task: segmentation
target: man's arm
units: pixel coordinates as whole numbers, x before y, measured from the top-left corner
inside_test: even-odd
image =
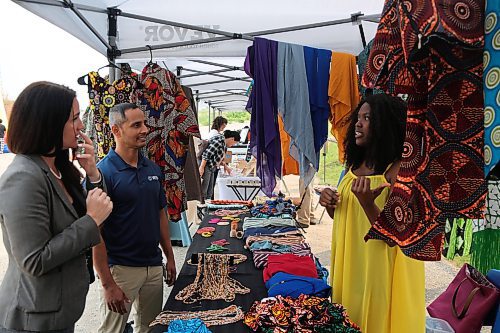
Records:
[[[98,275],[104,290],[104,297],[109,310],[122,314],[125,314],[127,311],[125,303],[130,303],[130,301],[121,289],[116,283],[112,275],[108,264],[108,260],[105,243],[101,236],[101,243],[93,248],[93,259],[94,267]]]
[[[167,216],[165,209],[160,209],[160,245],[167,259],[167,266],[166,264],[167,272],[167,283],[170,287],[173,285],[176,279],[176,273],[175,260],[172,246],[170,236],[169,228],[169,224]]]

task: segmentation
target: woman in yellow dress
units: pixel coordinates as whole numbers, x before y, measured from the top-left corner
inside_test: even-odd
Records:
[[[350,317],[365,333],[423,333],[425,329],[425,290],[424,263],[405,256],[397,246],[391,247],[381,240],[363,241],[371,225],[375,222],[388,198],[392,186],[396,180],[404,143],[406,116],[406,104],[398,98],[381,94],[367,97],[355,110],[347,136],[345,147],[345,156],[347,172],[341,181],[337,190],[328,188],[321,192],[320,202],[334,220],[333,229],[331,263],[332,273],[333,301],[344,305]]]

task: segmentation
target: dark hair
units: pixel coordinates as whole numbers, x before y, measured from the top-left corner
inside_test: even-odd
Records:
[[[112,107],[109,112],[109,125],[112,126],[115,124],[120,125],[124,122],[126,121],[126,117],[125,113],[127,110],[134,109],[138,108],[138,106],[134,104],[130,103],[121,103]]]
[[[0,119],[0,123],[4,122],[2,121],[4,120]]]
[[[240,141],[241,138],[239,132],[230,130],[226,130],[225,129],[224,134],[225,139],[232,138],[234,138],[235,141]]]
[[[216,129],[214,130],[220,131],[222,125],[227,125],[228,121],[227,119],[221,116],[217,116],[213,121],[211,129]]]
[[[73,102],[76,97],[76,92],[66,86],[44,81],[32,83],[23,90],[13,104],[9,125],[9,134],[7,141],[10,150],[17,154],[28,154],[55,157],[55,164],[63,176],[63,182],[67,188],[77,186],[79,188],[81,174],[69,159],[69,149],[63,150],[63,135],[64,127],[72,111]]]
[[[401,159],[405,136],[407,107],[405,102],[399,98],[390,96],[385,94],[377,94],[367,97],[361,101],[351,116],[350,123],[345,142],[345,159],[346,167],[356,169],[365,161],[368,167],[373,168],[376,174],[383,174],[389,164]],[[366,147],[361,147],[356,144],[355,135],[355,127],[360,109],[366,102],[370,107],[370,141]]]

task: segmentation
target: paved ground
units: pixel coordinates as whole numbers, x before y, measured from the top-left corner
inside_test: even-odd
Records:
[[[456,274],[458,269],[445,260],[440,262],[430,262],[426,263],[426,298],[427,304],[436,298],[447,286]],[[321,224],[308,228],[306,237],[314,252],[323,264],[329,264],[330,260],[330,250],[332,222],[326,213]],[[95,332],[99,322],[99,300],[96,283],[91,285],[87,300],[86,308],[82,318],[76,323],[76,332],[80,333]],[[293,176],[287,176],[285,179],[287,186],[293,195],[298,195],[298,178]],[[7,257],[4,247],[0,245],[0,281],[2,280],[7,266]],[[177,266],[177,270],[180,271],[186,252],[186,248],[178,247],[174,247]],[[13,158],[12,154],[0,155],[0,176]],[[164,295],[165,300],[168,296],[170,289],[166,289]],[[317,211],[317,218],[322,214],[321,206]],[[193,224],[191,231],[193,231],[197,224]]]

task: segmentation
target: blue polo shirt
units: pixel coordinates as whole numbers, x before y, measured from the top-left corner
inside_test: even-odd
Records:
[[[161,183],[162,175],[159,167],[140,153],[137,168],[129,165],[112,149],[105,158],[97,164],[102,173],[107,187],[108,194],[113,202],[113,211],[103,225],[101,232],[106,246],[109,265],[120,265],[138,267],[157,266],[162,264],[162,255],[159,247],[160,237],[160,210],[166,206],[166,197]]]

